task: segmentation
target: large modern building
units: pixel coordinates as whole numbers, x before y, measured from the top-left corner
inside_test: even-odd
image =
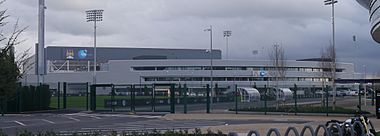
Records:
[[[190,86],[204,86],[210,83],[211,71],[211,60],[208,50],[202,49],[164,49],[142,48],[106,48],[102,47],[97,49],[96,79],[96,83],[133,84],[174,83],[187,84]],[[259,87],[276,84],[275,80],[276,76],[272,74],[275,68],[269,60],[245,60],[221,59],[221,50],[213,50],[213,60],[212,77],[214,84],[218,84],[219,88],[228,88],[236,84],[240,86],[251,86],[255,85]],[[46,47],[47,74],[43,77],[46,83],[54,83],[61,82],[78,83],[93,82],[93,48],[83,47]],[[295,83],[300,86],[312,86],[321,87],[323,81],[330,81],[327,77],[323,76],[322,72],[331,69],[321,68],[321,59],[305,59],[301,60],[286,60],[285,76],[278,84],[283,87],[293,87]],[[338,62],[336,70],[337,74],[337,78],[346,79],[350,79],[355,78],[354,65],[351,63]],[[37,77],[34,73],[34,70],[30,70],[23,80],[24,83],[37,83]]]
[[[363,6],[364,7],[369,10],[370,21],[371,23],[370,32],[372,36],[372,37],[376,42],[380,43],[380,9],[379,11],[380,5],[380,1],[376,0],[357,0],[359,4]]]

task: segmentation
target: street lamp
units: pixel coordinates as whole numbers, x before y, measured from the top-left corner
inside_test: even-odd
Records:
[[[336,74],[335,76],[336,72],[336,60],[335,43],[335,19],[334,21],[335,11],[334,13],[335,4],[339,1],[335,0],[325,0],[324,3],[326,5],[331,5],[332,9],[332,40],[333,51],[331,52],[333,53],[332,56],[332,60],[333,66],[332,71],[333,76],[332,80],[333,92],[334,96],[333,94],[333,109],[335,109],[336,97],[336,89],[335,80]]]
[[[96,42],[96,31],[97,25],[96,25],[98,21],[103,21],[103,17],[102,15],[104,10],[88,10],[87,12],[86,10],[87,18],[86,17],[87,21],[88,22],[94,22],[94,59],[93,57],[94,61],[94,65],[93,68],[94,66],[93,77],[93,84],[96,84],[96,69],[97,65]]]
[[[208,31],[210,34],[210,52],[209,50],[210,55],[209,53],[210,59],[210,80],[211,86],[210,84],[211,90],[211,103],[213,103],[213,52],[212,54],[213,50],[212,52],[213,47],[212,38],[212,25],[209,26],[211,27],[206,29],[203,31]]]
[[[226,58],[227,60],[229,55],[228,52],[228,39],[231,35],[231,31],[227,30],[229,31],[225,31],[223,32],[225,39],[226,37]]]

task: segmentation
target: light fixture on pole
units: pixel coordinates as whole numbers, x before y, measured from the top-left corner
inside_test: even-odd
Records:
[[[335,4],[339,1],[335,0],[325,0],[324,3],[326,5],[331,5],[332,9],[332,19],[332,47],[333,49],[332,53],[333,53],[331,57],[332,57],[333,68],[332,69],[333,74],[332,78],[333,94],[333,110],[335,110],[336,96],[336,86],[335,82],[336,74],[336,59],[335,42]]]
[[[229,55],[228,48],[228,39],[231,35],[231,31],[227,30],[228,31],[224,31],[223,34],[226,39],[226,58],[227,60]]]
[[[210,84],[211,90],[211,105],[213,102],[213,95],[214,97],[213,88],[213,52],[212,54],[213,50],[212,52],[213,48],[212,35],[212,25],[209,26],[211,27],[206,29],[203,31],[208,31],[210,34],[210,52],[209,50],[210,55],[209,53],[210,59],[210,80],[211,86]],[[213,105],[209,106],[212,107],[212,106]]]
[[[97,56],[96,45],[96,36],[97,22],[99,21],[103,21],[103,17],[102,15],[104,10],[88,10],[87,12],[86,10],[87,18],[87,22],[94,22],[94,59],[93,57],[94,61],[93,68],[94,66],[93,75],[93,84],[96,84],[96,76],[97,58],[96,54]]]

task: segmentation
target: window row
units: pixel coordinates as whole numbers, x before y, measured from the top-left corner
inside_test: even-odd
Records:
[[[162,71],[169,70],[167,71],[178,70],[211,70],[211,67],[209,66],[165,66],[159,67],[161,66],[157,67],[132,67],[132,70],[137,71]],[[241,67],[221,66],[213,66],[212,69],[215,70],[239,70],[258,71],[264,70],[267,71],[273,71],[277,69],[274,67]],[[293,71],[312,72],[327,72],[331,71],[331,69],[325,68],[324,69],[320,68],[312,68],[298,67],[300,68],[294,67],[288,67],[284,69],[287,71]],[[342,69],[336,69],[336,72],[341,72],[344,70]]]
[[[211,78],[209,77],[143,77],[144,81],[210,81]],[[276,79],[275,77],[212,77],[213,81],[276,81]],[[284,78],[278,78],[277,80],[282,81],[324,81],[330,81],[330,79],[328,78],[320,78],[314,77],[316,78],[302,77],[288,77]]]

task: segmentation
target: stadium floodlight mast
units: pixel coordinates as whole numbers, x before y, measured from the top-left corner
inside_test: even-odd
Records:
[[[332,61],[333,65],[332,70],[333,77],[332,78],[333,94],[333,107],[335,111],[336,95],[336,87],[335,83],[336,71],[336,58],[335,41],[335,4],[339,2],[336,0],[325,0],[324,3],[326,5],[331,5],[332,9],[331,21],[332,21],[332,52]]]
[[[93,84],[96,84],[96,75],[97,59],[96,42],[96,34],[97,22],[99,21],[103,21],[103,15],[102,15],[104,10],[88,10],[86,11],[87,17],[87,22],[94,22],[94,56],[93,54],[94,58],[93,57],[94,61],[94,65],[93,68],[94,66],[93,75]]]
[[[210,27],[206,29],[204,29],[204,31],[208,31],[210,34],[210,52],[209,50],[210,55],[209,53],[210,59],[210,80],[211,86],[210,84],[211,92],[211,105],[213,102],[213,95],[214,97],[213,89],[214,91],[213,86],[213,52],[212,54],[213,46],[212,33],[213,29],[212,31],[212,25],[210,25]]]
[[[226,58],[227,60],[229,56],[228,49],[228,39],[231,35],[231,31],[229,30],[225,31],[223,31],[223,34],[226,39]]]

